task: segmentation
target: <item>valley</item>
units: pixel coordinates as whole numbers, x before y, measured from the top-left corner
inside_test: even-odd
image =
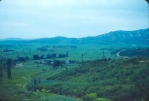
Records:
[[[114,40],[118,42],[109,42],[112,40],[107,38],[103,41],[105,36],[110,36],[115,37],[118,35],[112,36],[115,34],[104,34],[102,40],[98,39],[99,40],[87,38],[78,39],[58,37],[46,39],[26,40],[1,40],[0,43],[0,100],[5,101],[12,101],[16,100],[21,101],[127,101],[143,101],[148,98],[149,94],[149,88],[148,84],[149,80],[148,73],[149,75],[149,49],[147,43],[137,43],[140,41],[132,41],[138,39],[136,36],[131,38],[127,37],[126,38],[128,41],[116,40]],[[140,30],[139,32],[143,32],[148,30]],[[131,33],[136,33],[132,31]],[[131,45],[129,42],[131,41]]]

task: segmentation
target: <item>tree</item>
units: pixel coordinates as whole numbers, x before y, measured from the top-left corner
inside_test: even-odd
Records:
[[[18,61],[23,62],[25,62],[25,58],[23,57],[18,57]]]
[[[83,60],[83,53],[82,55],[82,62]]]
[[[65,54],[59,54],[59,58],[64,58],[68,56]]]
[[[34,85],[37,85],[37,81],[35,77],[34,81]]]
[[[40,59],[44,59],[44,55],[42,55],[41,54]]]
[[[26,61],[30,59],[29,58],[27,55],[25,58]]]
[[[1,58],[0,63],[0,75],[1,81],[2,83],[3,71],[3,61],[2,63],[3,60]]]
[[[40,59],[41,58],[37,55],[39,54],[35,54],[34,56],[33,54],[33,59],[36,60]]]
[[[62,68],[62,64],[60,60],[54,60],[53,63],[53,68],[56,68],[57,66],[61,66]]]
[[[9,59],[7,61],[7,76],[9,80],[11,79],[12,81],[11,71],[12,61],[13,60]]]

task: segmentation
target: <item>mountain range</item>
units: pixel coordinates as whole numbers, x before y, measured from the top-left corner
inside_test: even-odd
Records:
[[[132,31],[122,31],[122,30],[110,32],[105,34],[94,36],[85,37],[81,38],[69,38],[60,36],[49,38],[42,38],[29,40],[14,38],[9,38],[2,40],[0,40],[0,42],[11,42],[18,43],[18,42],[22,43],[26,42],[24,43],[41,43],[58,44],[91,44],[95,43],[100,44],[120,44],[118,43],[123,44],[148,44],[149,38],[149,28],[147,29],[143,29]]]

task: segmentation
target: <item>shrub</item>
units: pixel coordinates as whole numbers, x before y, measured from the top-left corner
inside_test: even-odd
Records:
[[[112,101],[112,100],[105,98],[99,98],[95,101]]]
[[[84,101],[81,99],[77,99],[74,101]]]
[[[97,94],[95,93],[91,93],[86,95],[87,97],[88,98],[92,101],[96,101],[97,97]]]

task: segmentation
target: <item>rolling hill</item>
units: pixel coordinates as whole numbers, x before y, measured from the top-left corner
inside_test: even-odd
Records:
[[[17,42],[25,43],[23,42],[28,43],[41,43],[58,44],[87,44],[97,43],[100,44],[120,44],[118,43],[123,44],[148,44],[149,36],[149,29],[139,29],[141,30],[129,31],[124,31],[118,30],[120,31],[115,31],[100,35],[96,36],[91,36],[80,38],[69,38],[60,36],[49,38],[43,38],[28,40],[18,39],[16,41],[14,37],[12,41],[11,39],[0,40],[0,42],[8,42],[19,43]]]

